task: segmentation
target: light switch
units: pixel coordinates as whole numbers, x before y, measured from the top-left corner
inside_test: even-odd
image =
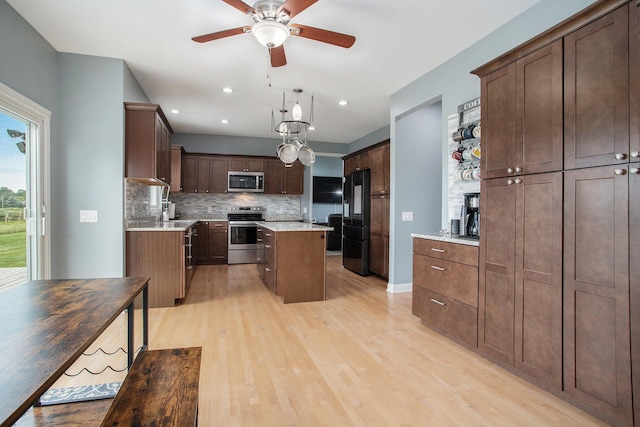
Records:
[[[98,211],[96,210],[80,210],[80,222],[98,222]]]
[[[413,212],[404,212],[403,210],[402,215],[402,221],[410,222],[413,221]]]

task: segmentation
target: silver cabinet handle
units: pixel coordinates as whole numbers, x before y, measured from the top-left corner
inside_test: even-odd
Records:
[[[265,245],[265,248],[269,249],[270,248],[273,246],[269,245]]]
[[[619,160],[624,160],[626,158],[626,154],[622,153],[616,153],[615,156],[616,159]]]
[[[514,180],[515,185],[516,184],[520,184],[522,181],[521,179],[517,178]]]
[[[615,175],[621,176],[626,174],[626,170],[624,169],[615,169],[614,174],[615,172]]]
[[[446,269],[444,268],[432,265],[431,268],[439,271],[446,271]]]
[[[271,268],[265,267],[265,271],[267,272],[271,272],[273,270],[269,269]]]
[[[636,158],[640,157],[640,153],[637,151],[632,151],[630,154],[630,155],[632,158]]]
[[[509,173],[509,174],[514,172],[515,171],[511,168],[507,168],[507,173]]]
[[[443,306],[447,305],[445,303],[440,301],[436,299],[431,298],[430,301],[439,305]]]
[[[445,253],[447,251],[445,250],[444,250],[436,248],[431,248],[432,251],[441,253]]]
[[[507,185],[511,185],[515,182],[513,180],[509,179],[507,181]]]
[[[264,234],[268,237],[272,236],[272,234],[268,233]]]
[[[260,238],[257,238],[256,240],[257,242],[261,242],[264,240]]]
[[[516,167],[515,170],[516,173],[518,173],[522,171],[522,168],[520,167]]]
[[[632,174],[640,174],[640,169],[638,168],[630,168],[629,172]]]

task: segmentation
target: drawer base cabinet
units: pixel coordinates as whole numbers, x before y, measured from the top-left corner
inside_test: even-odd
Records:
[[[457,342],[473,348],[477,346],[478,270],[478,248],[479,247],[414,237],[412,314],[421,319],[422,323]]]

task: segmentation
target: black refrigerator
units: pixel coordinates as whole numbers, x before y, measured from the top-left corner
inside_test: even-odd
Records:
[[[360,275],[365,276],[369,275],[369,237],[370,215],[370,170],[355,171],[345,178],[343,193],[343,266],[348,269]]]

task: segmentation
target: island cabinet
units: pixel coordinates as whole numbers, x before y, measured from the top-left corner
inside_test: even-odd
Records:
[[[280,194],[301,195],[304,191],[304,167],[298,160],[290,165],[286,165],[278,159],[272,158],[268,159],[264,159],[264,194]]]
[[[160,106],[156,104],[125,103],[125,177],[158,180],[168,184],[171,182],[171,135],[173,131]]]
[[[472,348],[477,347],[478,277],[478,247],[472,242],[457,243],[413,236],[413,277],[412,314],[420,318],[423,324],[462,344]]]
[[[226,157],[220,156],[201,154],[185,154],[183,164],[183,192],[188,193],[226,193],[228,189],[227,174],[228,161]]]
[[[241,172],[264,172],[264,163],[262,158],[242,156],[228,156],[228,171]]]
[[[260,227],[264,246],[264,261],[259,265],[262,270],[260,274],[266,286],[286,303],[317,301],[325,301],[326,263],[326,230],[331,228],[301,223],[273,223],[275,224]]]

